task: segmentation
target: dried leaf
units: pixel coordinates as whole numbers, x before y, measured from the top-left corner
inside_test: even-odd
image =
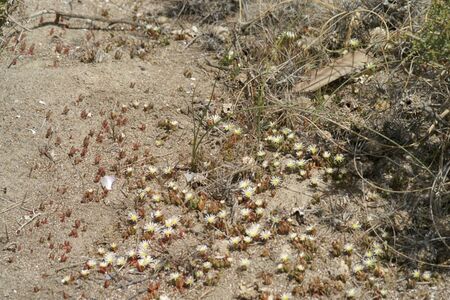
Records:
[[[294,92],[312,92],[342,77],[361,71],[372,59],[364,53],[360,51],[356,51],[354,52],[350,52],[338,59],[334,61],[329,65],[322,68],[311,71],[310,73],[306,75],[307,81],[298,83],[294,88]]]

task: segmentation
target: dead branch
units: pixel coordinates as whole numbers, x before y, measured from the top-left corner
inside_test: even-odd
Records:
[[[27,19],[27,21],[46,15],[55,15],[55,19],[52,23],[56,25],[61,25],[61,18],[74,19],[80,19],[94,21],[102,22],[108,24],[108,28],[109,27],[116,24],[125,24],[137,27],[142,26],[142,24],[128,19],[109,19],[104,17],[83,15],[81,14],[69,13],[56,10],[44,10],[31,15]],[[33,27],[32,29],[37,28],[42,26],[42,24]]]

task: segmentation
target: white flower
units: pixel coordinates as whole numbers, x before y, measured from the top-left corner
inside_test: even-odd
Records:
[[[163,173],[164,175],[168,175],[173,174],[171,173],[175,170],[174,169],[172,166],[168,166],[163,169]]]
[[[135,211],[132,211],[128,213],[128,220],[133,223],[136,223],[139,219],[139,217]]]
[[[273,176],[272,178],[271,176],[270,184],[274,187],[275,187],[279,186],[281,182],[281,178],[277,176]]]
[[[150,256],[146,256],[144,257],[143,257],[139,259],[138,260],[138,265],[142,267],[146,267],[150,265],[153,261],[153,260]]]
[[[113,264],[115,260],[116,254],[113,252],[109,252],[107,253],[106,253],[104,257],[104,261],[109,265]]]
[[[246,187],[248,188],[245,188],[242,192],[245,198],[250,199],[251,199],[255,192],[255,189],[251,187]]]
[[[118,257],[116,261],[116,265],[120,267],[125,265],[126,264],[126,260],[125,258],[121,256],[122,257]]]
[[[193,193],[189,192],[187,193],[186,193],[184,198],[185,198],[186,201],[191,201],[194,197]]]
[[[238,245],[241,241],[241,238],[238,236],[230,238],[229,243],[230,245],[234,246]]]
[[[154,176],[158,174],[159,170],[157,167],[153,166],[149,166],[148,169],[148,171],[149,175]]]
[[[304,147],[303,143],[295,143],[293,147],[293,148],[295,152],[302,151]]]
[[[143,241],[139,243],[138,248],[138,254],[140,258],[149,256],[150,245],[149,241]]]
[[[251,211],[249,208],[245,208],[241,209],[241,215],[245,218],[246,218],[250,215]]]
[[[224,123],[222,126],[223,130],[226,132],[232,131],[235,128],[233,124],[229,123]]]
[[[273,144],[278,146],[279,145],[283,142],[284,139],[282,135],[277,135],[276,137],[275,135],[271,141]]]
[[[354,230],[358,230],[361,229],[362,226],[361,225],[359,222],[360,221],[357,221],[351,224],[351,228]]]
[[[105,248],[101,247],[100,246],[97,250],[97,253],[100,255],[104,255],[106,252]]]
[[[215,224],[216,222],[216,216],[212,214],[207,214],[205,217],[205,221],[209,224]]]
[[[241,259],[240,263],[240,267],[243,269],[247,269],[250,265],[251,261],[247,258],[242,258],[244,259]]]
[[[290,254],[286,252],[282,252],[280,256],[280,260],[283,262],[286,262],[290,260]]]
[[[296,163],[297,167],[301,168],[301,169],[305,167],[306,163],[307,162],[303,159],[299,159],[301,160],[297,160]]]
[[[331,157],[331,153],[328,151],[324,151],[322,155],[324,159],[327,159]]]
[[[315,145],[312,145],[308,146],[308,152],[312,153],[310,154],[312,155],[316,155],[318,152],[318,147]]]
[[[357,48],[360,44],[360,41],[358,39],[354,38],[353,38],[349,40],[349,46],[353,48]]]
[[[156,219],[162,217],[163,214],[162,213],[160,210],[157,210],[152,213],[152,217],[155,219],[156,217]]]
[[[226,210],[221,210],[218,214],[217,216],[221,219],[225,219],[227,217],[228,213]]]
[[[429,271],[425,271],[422,275],[422,279],[425,281],[430,281],[431,279],[431,272]]]
[[[92,259],[88,260],[86,264],[88,268],[94,268],[97,264],[96,260]]]
[[[325,169],[325,173],[329,175],[333,174],[334,173],[334,169],[330,167],[326,168]]]
[[[159,229],[159,225],[157,223],[151,222],[149,222],[144,225],[144,232],[153,233],[158,231]]]
[[[181,276],[180,273],[176,272],[172,272],[174,273],[170,273],[169,276],[170,280],[173,281],[177,281],[180,277]]]
[[[418,270],[414,270],[412,273],[412,277],[417,280],[418,279],[420,279],[421,275],[420,271]]]
[[[264,202],[262,199],[256,199],[258,200],[254,200],[256,201],[254,202],[256,206],[260,207],[263,206]]]
[[[243,239],[243,241],[247,244],[251,243],[252,242],[252,238],[248,236],[245,236]]]
[[[156,194],[152,195],[152,201],[156,202],[160,202],[162,197],[161,196],[160,194]]]
[[[248,180],[243,180],[239,182],[239,188],[242,190],[244,190],[250,187],[251,186],[251,182]]]
[[[186,285],[191,286],[193,283],[194,285],[194,277],[190,276],[186,278],[185,283]]]
[[[352,288],[346,291],[346,297],[350,299],[354,299],[356,296],[357,292],[355,288]]]
[[[178,216],[174,216],[172,217],[171,217],[165,220],[165,227],[169,228],[170,227],[175,227],[177,225],[179,221],[179,217]]]
[[[197,270],[194,275],[195,275],[196,278],[200,278],[204,277],[204,272],[200,270]]]
[[[248,236],[253,239],[254,238],[256,238],[259,234],[260,229],[260,225],[255,223],[253,223],[250,227],[245,230],[247,231],[245,231]]]
[[[221,121],[221,117],[219,115],[215,114],[216,115],[209,116],[207,120],[207,123],[212,126],[212,125],[216,125]]]
[[[197,251],[201,253],[205,253],[208,249],[208,246],[206,245],[198,245],[196,248]]]
[[[168,238],[172,236],[175,232],[173,228],[171,227],[167,228],[165,228],[162,232],[164,236]]]
[[[353,245],[350,243],[346,243],[343,248],[344,252],[350,254],[353,252]]]
[[[203,268],[207,270],[212,268],[212,263],[208,261],[203,263]]]
[[[368,268],[374,268],[377,262],[377,260],[373,257],[369,258],[366,258],[363,263],[364,263],[364,265]]]
[[[237,127],[237,129],[236,127],[233,131],[233,134],[239,136],[242,134],[242,129]]]
[[[172,190],[175,191],[179,190],[178,189],[178,188],[177,184],[173,181],[171,181],[167,183],[167,187]]]
[[[356,273],[358,273],[364,270],[364,266],[360,264],[356,264],[353,268],[353,272]]]
[[[90,270],[88,269],[83,269],[84,270],[81,270],[80,274],[82,275],[80,276],[86,277],[90,274]]]
[[[256,157],[260,157],[260,158],[265,156],[266,154],[266,152],[262,150],[261,150],[259,151],[258,151],[256,155],[258,156]]]
[[[334,158],[334,161],[339,164],[343,162],[344,160],[344,156],[341,154],[336,154]]]
[[[257,209],[256,207],[255,213],[256,211],[256,215],[261,216],[263,215],[265,211],[264,208],[260,207],[258,207]]]
[[[137,256],[137,254],[135,250],[133,249],[129,250],[127,253],[127,255],[129,258],[133,258]]]
[[[269,230],[265,230],[261,232],[260,236],[262,240],[266,240],[270,239],[271,235],[272,235],[270,231]]]
[[[292,299],[292,295],[289,293],[285,293],[281,295],[280,300],[287,300]]]
[[[296,168],[296,162],[293,160],[292,159],[288,159],[285,164],[287,169],[288,169],[292,170]]]

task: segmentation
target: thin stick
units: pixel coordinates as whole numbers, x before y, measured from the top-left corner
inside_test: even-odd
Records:
[[[27,225],[32,222],[35,218],[41,215],[41,213],[36,213],[38,214],[34,214],[33,217],[19,227],[19,229],[17,229],[16,234],[19,234],[22,229]]]
[[[30,32],[31,30],[18,22],[10,15],[8,14],[7,16],[9,20],[16,24],[16,25],[20,27],[26,31]]]

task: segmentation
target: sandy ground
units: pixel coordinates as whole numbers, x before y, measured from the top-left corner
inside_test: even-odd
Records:
[[[280,254],[286,252],[289,236],[279,235],[266,244],[258,244],[244,251],[229,252],[225,243],[230,236],[204,225],[204,215],[178,206],[162,203],[139,206],[136,201],[136,193],[149,165],[175,167],[175,177],[182,190],[187,187],[185,176],[190,157],[192,134],[192,117],[186,114],[195,88],[194,102],[202,103],[209,97],[216,78],[197,65],[201,58],[214,56],[194,45],[186,49],[186,41],[171,39],[169,45],[140,37],[136,32],[114,32],[46,26],[22,33],[21,42],[15,46],[13,41],[0,56],[0,294],[3,299],[125,299],[144,298],[149,283],[162,282],[158,295],[167,295],[173,299],[231,299],[240,296],[245,299],[255,299],[262,293],[278,295],[289,293],[299,284],[287,276],[276,272]],[[155,256],[165,261],[159,273],[141,273],[128,270],[92,274],[85,280],[78,275],[90,258],[100,259],[97,248],[117,244],[117,253],[124,254],[139,242],[128,236],[127,214],[138,206],[149,219],[150,212],[160,210],[166,215],[180,215],[182,227],[177,233],[180,237],[169,243],[156,245]],[[334,240],[347,241],[360,238],[346,232],[334,232],[322,223],[314,234],[319,245],[316,251],[318,259],[304,280],[307,297],[344,298],[347,290],[357,286],[360,298],[369,299],[375,296],[357,283],[345,258],[329,255]],[[304,223],[298,221],[291,233],[306,233],[309,225],[321,223],[321,210],[315,206],[310,182],[300,182],[293,177],[287,177],[275,198],[268,193],[257,196],[267,203],[267,211],[278,210],[295,219],[293,213],[299,210],[306,212]],[[207,244],[212,250],[214,259],[233,258],[232,266],[219,273],[215,284],[197,283],[190,289],[178,289],[169,283],[167,278],[175,271],[189,273],[188,262],[200,244]],[[71,1],[73,10],[80,14],[99,15],[106,8],[112,17],[127,16],[132,12],[117,1],[92,1]],[[15,16],[19,21],[43,9],[71,10],[70,5],[59,1],[32,1],[20,6]],[[392,291],[388,298],[410,298],[411,294],[396,288],[396,280],[405,279],[396,273],[385,281],[374,279],[374,284]],[[328,193],[324,206],[334,207],[335,200],[345,207],[350,203],[347,192],[323,187]],[[106,196],[97,179],[103,173],[118,177],[112,189]],[[215,93],[213,106],[219,108],[229,96],[220,86]],[[157,11],[163,5],[158,1],[145,1],[140,10],[145,13]],[[249,258],[253,261],[248,271],[239,270],[239,260]],[[178,122],[174,130],[165,130],[160,124],[166,120]],[[433,287],[432,293],[437,300],[447,293],[444,289]],[[93,62],[82,62],[83,55],[89,55],[89,49],[95,49]],[[301,252],[294,252],[293,261],[302,261]],[[71,278],[65,286],[61,281],[66,275]],[[37,24],[37,19],[25,24],[30,27]],[[86,25],[83,21],[74,21],[71,25]],[[319,277],[324,282],[313,286]],[[154,181],[151,188],[161,188]]]

